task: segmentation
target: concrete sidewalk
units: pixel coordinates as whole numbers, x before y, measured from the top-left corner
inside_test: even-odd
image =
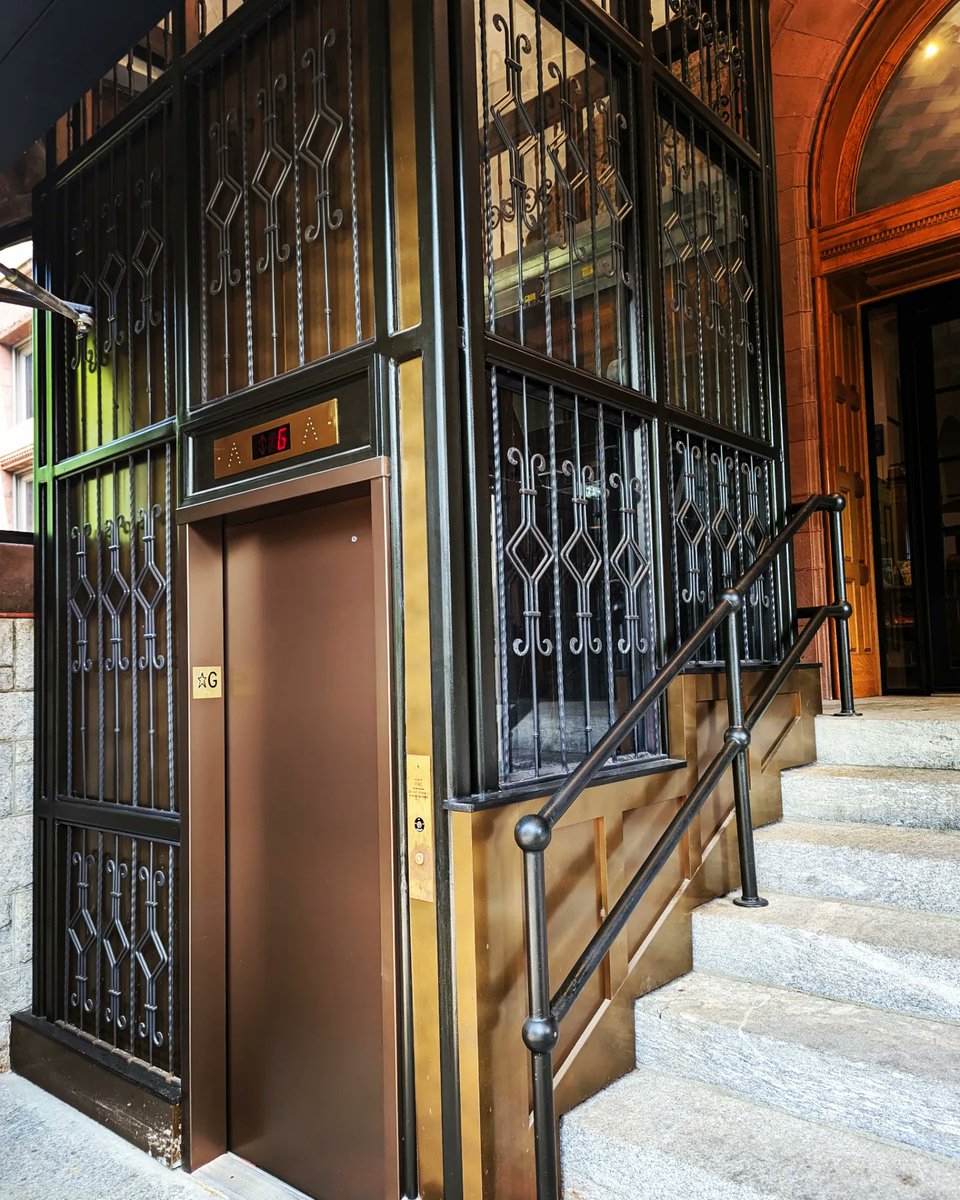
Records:
[[[164,1167],[111,1132],[21,1078],[8,1073],[0,1076],[0,1200],[214,1200],[224,1195],[193,1180],[182,1172]]]

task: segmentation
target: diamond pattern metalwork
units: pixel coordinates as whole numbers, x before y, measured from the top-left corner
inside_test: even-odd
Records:
[[[536,475],[545,470],[546,462],[541,454],[525,455],[519,448],[511,447],[507,453],[507,461],[518,467],[520,474],[521,522],[505,546],[505,554],[515,567],[522,584],[524,599],[523,611],[524,637],[513,640],[512,647],[516,655],[525,656],[533,649],[543,655],[551,655],[553,648],[551,640],[543,637],[540,630],[541,610],[539,591],[541,581],[554,562],[554,554],[550,543],[538,526]]]
[[[110,913],[109,924],[103,936],[103,947],[108,966],[107,1003],[104,1018],[120,1032],[127,1026],[127,1018],[120,1010],[123,995],[121,970],[129,954],[131,942],[127,932],[123,915],[123,882],[129,875],[129,864],[119,862],[116,858],[111,857],[106,860],[106,873],[111,884],[110,895]]]
[[[588,650],[596,655],[603,649],[602,639],[592,633],[593,618],[591,588],[603,563],[603,559],[594,542],[588,525],[589,492],[595,480],[595,472],[589,464],[578,467],[571,460],[565,460],[560,470],[572,481],[574,528],[561,550],[560,558],[575,583],[577,598],[576,616],[579,628],[578,634],[569,640],[569,648],[576,656]]]
[[[310,46],[302,55],[302,66],[310,71],[313,102],[313,109],[298,148],[298,154],[314,172],[316,197],[316,220],[305,229],[304,236],[309,243],[315,241],[324,228],[333,231],[341,227],[343,220],[343,209],[332,207],[331,165],[344,127],[344,118],[331,106],[328,87],[327,52],[333,48],[336,40],[336,31],[330,28],[321,37],[319,51]]]
[[[287,76],[283,72],[274,78],[272,85],[259,91],[257,101],[262,111],[263,149],[251,181],[251,189],[264,205],[265,215],[265,252],[256,262],[256,270],[263,275],[277,263],[288,261],[291,251],[289,243],[280,241],[280,203],[284,187],[292,170],[293,158],[278,136],[279,111],[278,98],[287,88]]]
[[[74,672],[89,672],[94,664],[87,653],[89,642],[88,621],[96,601],[96,595],[88,577],[87,554],[87,540],[92,534],[92,527],[88,524],[81,526],[74,526],[70,532],[70,537],[77,544],[74,556],[76,573],[70,595],[69,606],[76,623],[76,657],[71,665]]]
[[[122,571],[120,533],[126,526],[125,518],[122,514],[108,520],[103,527],[108,540],[108,576],[102,591],[103,604],[109,614],[111,654],[104,660],[104,668],[108,673],[116,670],[127,671],[130,665],[129,658],[122,655],[123,632],[122,627],[123,614],[129,601],[131,589]]]
[[[215,152],[217,175],[214,185],[204,209],[206,220],[216,228],[219,241],[218,263],[220,275],[209,283],[209,294],[216,296],[222,294],[227,286],[236,286],[241,280],[241,269],[232,266],[232,226],[242,199],[242,189],[230,170],[232,135],[237,123],[237,112],[231,108],[221,120],[216,120],[210,125],[209,136],[216,148]]]
[[[164,239],[155,228],[153,218],[154,193],[161,180],[162,174],[159,168],[154,168],[146,178],[138,179],[135,185],[136,192],[140,196],[143,226],[131,258],[134,267],[141,280],[141,313],[134,325],[135,333],[142,333],[148,325],[159,326],[162,321],[162,312],[154,312],[153,277],[164,247]]]
[[[90,910],[90,871],[95,865],[94,855],[75,852],[70,859],[76,874],[76,906],[68,919],[67,932],[75,955],[74,987],[70,997],[71,1005],[86,1012],[92,1011],[94,1002],[88,993],[90,975],[88,959],[90,950],[96,940],[97,928]]]
[[[98,276],[98,284],[106,299],[106,332],[101,349],[104,361],[126,340],[126,331],[120,328],[118,322],[119,294],[127,273],[126,264],[118,251],[118,241],[120,216],[118,211],[124,202],[124,193],[118,193],[101,207],[101,216],[109,249]]]
[[[146,886],[145,910],[146,914],[145,927],[136,945],[135,957],[144,985],[143,1014],[138,1024],[139,1037],[149,1040],[156,1047],[163,1046],[164,1032],[158,1028],[158,983],[169,962],[169,955],[158,929],[159,890],[166,885],[166,877],[163,871],[142,865],[138,873],[139,878]]]
[[[142,670],[148,667],[159,670],[165,665],[165,656],[157,651],[157,612],[167,595],[168,581],[157,566],[156,557],[156,523],[163,515],[162,505],[154,504],[148,508],[139,510],[138,521],[141,531],[140,539],[143,556],[143,563],[135,581],[134,598],[142,611],[144,620],[143,631],[144,654],[139,658],[139,666]]]

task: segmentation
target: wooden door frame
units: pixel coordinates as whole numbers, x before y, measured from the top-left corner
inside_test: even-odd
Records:
[[[185,807],[182,860],[184,962],[180,995],[183,1036],[184,1166],[192,1172],[228,1150],[228,1071],[227,1036],[226,724],[224,703],[191,701],[190,667],[225,663],[223,522],[232,516],[282,512],[285,506],[338,501],[353,496],[370,497],[375,581],[377,688],[377,725],[374,749],[378,759],[381,859],[384,883],[381,895],[381,943],[384,983],[384,1075],[387,1178],[399,1180],[399,1144],[398,995],[402,980],[397,959],[397,859],[394,820],[393,701],[391,640],[389,460],[379,457],[180,508],[180,566],[182,623],[178,647],[183,679],[179,714],[183,750],[183,783],[191,799]]]
[[[952,0],[892,0],[879,6],[865,19],[845,53],[824,102],[813,143],[810,180],[811,264],[816,351],[819,425],[823,436],[821,464],[823,489],[835,490],[838,463],[827,433],[831,428],[835,369],[832,357],[831,324],[839,310],[855,306],[857,328],[861,329],[862,306],[960,277],[960,180],[860,214],[855,212],[855,187],[863,149],[878,106],[904,60],[934,21],[951,7]],[[872,664],[865,665],[864,676],[880,682],[872,495],[870,478],[865,478],[871,582],[865,593],[873,607],[864,620],[874,630]],[[859,387],[864,395],[863,347],[861,338]],[[862,405],[861,434],[866,449],[866,407]],[[841,289],[847,301],[838,308],[832,297]]]

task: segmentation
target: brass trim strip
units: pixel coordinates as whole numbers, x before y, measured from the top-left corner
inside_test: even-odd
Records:
[[[391,476],[391,464],[389,458],[378,456],[292,479],[272,481],[268,479],[254,488],[226,496],[182,504],[177,513],[178,524],[189,524],[307,496]]]

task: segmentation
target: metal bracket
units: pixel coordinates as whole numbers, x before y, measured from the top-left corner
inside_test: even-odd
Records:
[[[13,285],[13,289],[0,288],[0,301],[46,310],[62,316],[76,325],[78,338],[93,330],[92,307],[63,300],[59,298],[18,270],[0,263],[0,278]]]

